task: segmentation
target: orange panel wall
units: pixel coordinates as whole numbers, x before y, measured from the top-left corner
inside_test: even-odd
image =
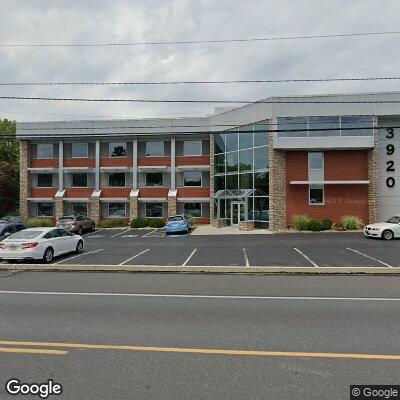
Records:
[[[90,198],[93,192],[94,188],[67,188],[66,191],[65,197],[68,198]]]
[[[53,198],[55,195],[57,191],[57,189],[55,188],[31,188],[30,193],[30,197],[35,198]]]
[[[95,159],[93,158],[68,158],[64,160],[64,167],[87,167],[94,168],[95,166]]]
[[[122,158],[116,157],[102,157],[100,160],[100,166],[103,167],[120,167],[118,166],[127,167],[132,167],[133,163],[133,159],[129,157],[120,157]]]
[[[155,187],[153,188],[140,188],[139,193],[139,197],[146,198],[167,198],[169,190],[168,188],[161,188]]]
[[[138,160],[138,166],[165,166],[169,167],[171,164],[170,157],[139,157]]]
[[[194,187],[185,187],[183,188],[178,188],[177,191],[178,191],[177,196],[179,198],[191,198],[189,197],[198,198],[206,198],[210,196],[210,188],[198,187],[200,188]]]
[[[129,188],[104,188],[106,189],[101,189],[101,197],[106,198],[128,198],[130,194],[131,189]]]
[[[179,156],[177,157],[176,158],[176,166],[186,166],[205,165],[210,165],[210,156]]]
[[[33,168],[58,168],[59,163],[58,159],[32,159],[30,163],[30,167]]]

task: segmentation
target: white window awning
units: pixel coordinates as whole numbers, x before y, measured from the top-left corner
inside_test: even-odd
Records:
[[[355,185],[369,184],[369,180],[324,180],[316,181],[308,180],[306,181],[290,181],[291,186],[292,185],[335,185],[348,184],[352,185],[357,184]]]

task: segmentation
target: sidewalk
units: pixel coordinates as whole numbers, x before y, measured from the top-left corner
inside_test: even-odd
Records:
[[[272,234],[272,232],[266,229],[256,229],[248,231],[243,231],[236,227],[228,226],[220,228],[213,227],[212,225],[198,225],[191,235],[194,236],[199,235],[197,236],[230,235],[259,235]]]

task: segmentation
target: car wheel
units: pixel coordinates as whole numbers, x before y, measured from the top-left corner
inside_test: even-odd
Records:
[[[382,234],[382,238],[385,240],[389,240],[393,239],[394,235],[392,231],[390,230],[384,230]]]
[[[82,253],[84,249],[84,245],[82,240],[78,240],[80,241],[77,244],[76,249],[76,253],[78,254]]]
[[[77,230],[78,235],[82,235],[83,233],[83,231],[82,226],[79,226],[78,231]]]
[[[43,261],[46,263],[51,263],[54,257],[54,252],[52,248],[50,247],[46,249],[43,256]]]

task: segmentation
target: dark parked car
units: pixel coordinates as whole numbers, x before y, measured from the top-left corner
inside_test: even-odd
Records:
[[[22,220],[16,217],[5,217],[2,219],[0,219],[0,241],[4,239],[12,234],[16,232],[18,232],[27,228],[26,224],[22,222]]]
[[[70,232],[74,232],[80,235],[86,231],[95,231],[95,222],[91,219],[81,215],[70,215],[68,216],[63,216],[58,219],[56,223],[57,227],[64,229]]]

